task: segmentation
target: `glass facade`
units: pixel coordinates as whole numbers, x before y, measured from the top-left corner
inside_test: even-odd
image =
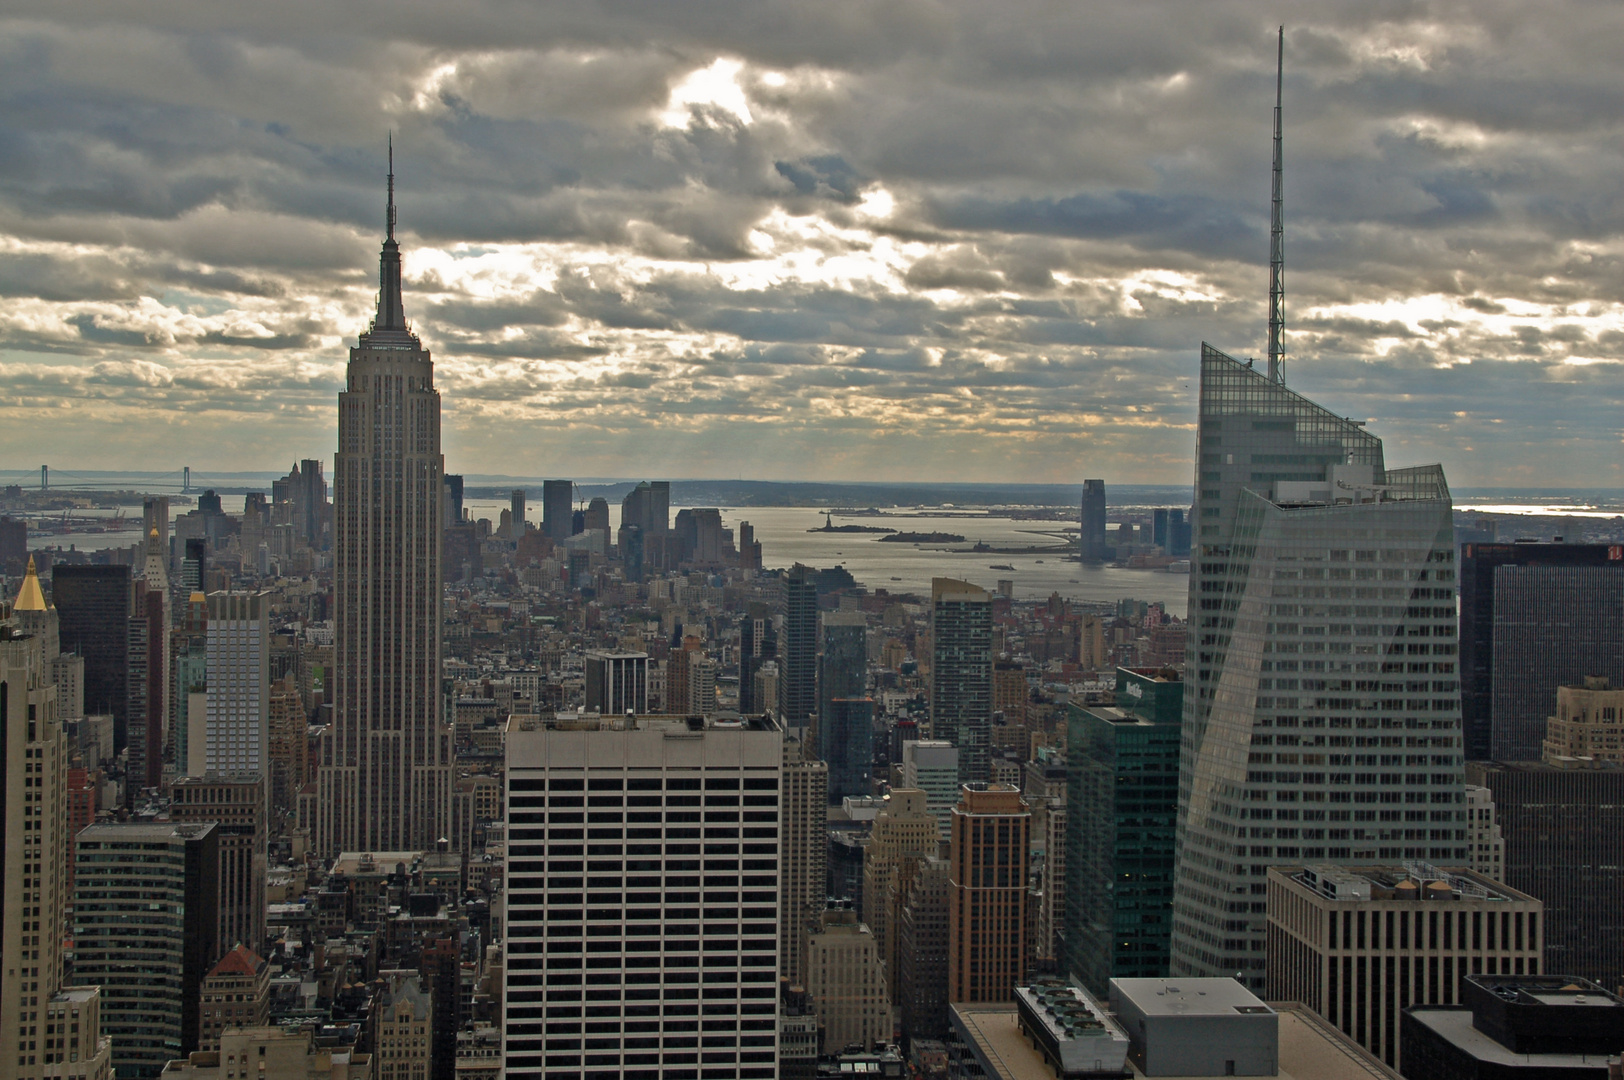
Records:
[[[114,718],[114,753],[124,750],[127,744],[129,644],[131,605],[131,575],[129,566],[99,566],[60,564],[52,567],[52,600],[59,614],[59,637],[62,653],[77,653],[85,659],[84,706],[87,715],[111,714]]]
[[[1504,882],[1543,901],[1545,906],[1545,972],[1592,978],[1608,986],[1618,986],[1624,978],[1624,869],[1624,767],[1600,762],[1596,768],[1566,769],[1539,762],[1493,763],[1473,762],[1467,766],[1468,782],[1488,788],[1505,837]]]
[[[805,728],[816,708],[818,598],[814,571],[797,563],[784,577],[782,629],[778,637],[778,660],[780,672],[778,687],[779,716],[786,728]]]
[[[1260,988],[1264,971],[1266,868],[1271,864],[1302,861],[1371,864],[1411,858],[1456,864],[1466,861],[1452,504],[1440,466],[1387,470],[1381,442],[1358,422],[1332,413],[1206,344],[1202,352],[1195,543],[1190,578],[1190,633],[1181,757],[1171,974],[1178,976],[1240,975],[1249,986]]]
[[[821,755],[829,767],[828,799],[835,803],[846,796],[868,796],[873,794],[871,781],[873,754],[874,701],[867,697],[838,697],[829,702],[827,713],[820,720]]]
[[[1168,974],[1183,682],[1156,678],[1156,673],[1117,669],[1117,708],[1069,708],[1067,751],[1068,770],[1064,955],[1065,969],[1095,995],[1108,994],[1110,979],[1122,977],[1164,977]]]
[[[1554,710],[1557,686],[1582,684],[1584,676],[1605,676],[1624,686],[1624,544],[1464,544],[1461,554],[1461,647],[1462,703],[1467,757],[1472,760],[1529,761],[1540,759],[1546,718]]]
[[[959,782],[984,782],[988,779],[992,700],[992,612],[991,595],[973,584],[939,577],[933,583],[931,698],[932,737],[950,741],[958,750]]]

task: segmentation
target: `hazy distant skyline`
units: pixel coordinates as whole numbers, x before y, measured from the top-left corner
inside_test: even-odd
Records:
[[[1273,25],[1286,22],[1287,383],[1329,407],[1370,419],[1395,464],[1442,461],[1454,486],[1623,486],[1623,79],[1615,59],[1624,10],[1606,3],[1126,4],[1090,10],[1068,5],[899,2],[511,5],[494,0],[328,5],[298,0],[241,11],[179,0],[137,6],[63,1],[12,4],[0,32],[0,447],[8,467],[250,470],[332,453],[346,350],[371,317],[383,220],[385,132],[394,131],[407,314],[435,354],[449,472],[832,480],[1189,483],[1199,342],[1245,356],[1264,352]]]

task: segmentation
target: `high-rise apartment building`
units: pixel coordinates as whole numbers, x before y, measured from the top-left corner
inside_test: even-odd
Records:
[[[1466,755],[1470,760],[1539,761],[1546,724],[1559,685],[1582,685],[1586,676],[1599,676],[1624,686],[1624,545],[1543,543],[1486,544],[1469,542],[1461,549],[1460,612],[1460,665]]]
[[[739,712],[746,716],[776,707],[776,701],[759,701],[755,693],[756,675],[764,661],[776,659],[776,635],[771,613],[766,604],[758,601],[750,603],[740,622],[740,655]]]
[[[1461,979],[1470,974],[1541,975],[1542,904],[1537,899],[1466,870],[1441,870],[1423,862],[1405,866],[1344,869],[1332,866],[1276,866],[1268,870],[1268,934],[1267,999],[1303,1002],[1389,1065],[1399,1068],[1399,1030],[1401,1011],[1412,1006],[1459,1004]]]
[[[391,171],[387,237],[381,254],[379,306],[371,327],[352,348],[339,407],[339,445],[334,474],[334,720],[322,742],[315,848],[325,858],[343,851],[431,850],[439,837],[450,835],[450,806],[453,784],[451,735],[443,720],[441,575],[443,459],[440,446],[440,403],[430,355],[404,317]]]
[[[930,682],[932,738],[949,740],[958,750],[959,782],[983,782],[988,778],[992,692],[992,595],[971,583],[938,577],[932,581],[932,648]]]
[[[670,502],[670,485],[668,481],[643,482],[639,483],[622,501],[621,525],[639,528],[647,535],[663,535],[669,532],[670,526],[669,506]]]
[[[522,488],[512,490],[510,494],[509,527],[508,539],[515,542],[523,538],[527,531],[526,491]]]
[[[604,717],[601,721],[520,721],[507,737],[505,778],[509,819],[507,854],[507,954],[504,989],[505,1071],[510,1080],[651,1077],[773,1078],[777,1062],[777,1026],[782,730],[764,717],[732,723]]]
[[[214,823],[218,849],[217,927],[216,936],[222,954],[241,944],[256,952],[265,949],[268,834],[265,778],[260,772],[250,771],[178,778],[171,788],[170,819],[177,823]]]
[[[1359,423],[1320,407],[1247,364],[1202,345],[1195,550],[1192,557],[1171,967],[1173,976],[1240,975],[1249,986],[1261,986],[1265,962],[1264,875],[1269,864],[1304,860],[1373,865],[1417,858],[1455,866],[1467,861],[1454,606],[1455,572],[1451,498],[1440,467],[1389,469],[1379,440]]]
[[[1105,483],[1103,479],[1087,479],[1084,483],[1080,512],[1080,552],[1083,560],[1089,562],[1103,562],[1111,553],[1107,541],[1107,508]]]
[[[269,696],[268,734],[269,776],[267,799],[269,822],[279,823],[296,810],[298,794],[311,778],[309,755],[309,729],[303,700],[293,677],[287,676],[272,683]]]
[[[952,865],[945,859],[932,857],[919,860],[902,904],[897,933],[898,964],[892,1000],[900,1007],[902,1031],[906,1039],[944,1039],[948,1029],[949,897]]]
[[[99,992],[95,989],[63,989],[63,945],[71,847],[67,740],[55,711],[56,695],[47,658],[55,644],[48,611],[36,580],[25,582],[14,611],[0,608],[0,730],[0,899],[4,913],[0,932],[0,1075],[26,1080],[49,1077],[103,1079],[109,1071],[109,1048],[98,1026]]]
[[[782,629],[778,636],[778,707],[780,720],[787,730],[807,727],[817,707],[817,648],[818,604],[814,570],[797,563],[784,575],[783,594]]]
[[[74,918],[75,976],[85,984],[101,986],[102,1031],[112,1038],[112,1064],[119,1077],[157,1077],[169,1060],[183,1058],[198,1048],[200,991],[203,979],[218,957],[218,838],[214,824],[127,823],[90,825],[76,837]]]
[[[1063,968],[1097,996],[1108,995],[1110,978],[1156,978],[1168,975],[1184,684],[1157,670],[1117,669],[1115,707],[1070,705],[1066,756],[1068,779],[1065,868]]]
[[[755,538],[753,526],[747,521],[740,521],[738,529],[738,565],[741,570],[761,571],[762,567],[762,544]]]
[[[567,540],[573,533],[573,482],[569,480],[545,480],[543,486],[543,514],[542,529],[546,536],[556,542]]]
[[[444,528],[448,529],[464,520],[464,477],[459,474],[445,474],[443,478],[442,522]]]
[[[862,698],[867,696],[867,639],[866,618],[861,611],[840,610],[827,613],[822,618],[822,647],[818,671],[818,711],[820,718],[827,714],[829,702],[836,698]]]
[[[270,626],[269,621],[270,594],[221,591],[209,594],[205,636],[207,685],[204,751],[204,770],[213,773],[254,772],[269,777]]]
[[[643,652],[617,651],[588,651],[585,655],[585,702],[587,711],[618,714],[648,712],[648,655]]]
[[[1590,676],[1580,685],[1559,687],[1556,696],[1556,715],[1548,717],[1541,757],[1545,760],[1561,757],[1590,757],[1624,763],[1624,688],[1615,689],[1607,678]]]
[[[128,662],[126,802],[133,805],[143,789],[157,789],[163,781],[164,730],[169,716],[171,611],[165,560],[159,531],[155,524],[147,530],[143,571],[132,583]],[[155,505],[147,506],[149,517],[160,509]]]
[[[952,815],[952,868],[949,886],[949,958],[948,993],[950,1002],[1000,1002],[1013,1000],[1015,988],[1026,980],[1027,942],[1027,877],[1031,814],[1019,790],[995,784],[966,784]]]
[[[1466,781],[1488,789],[1504,836],[1504,884],[1542,900],[1545,907],[1544,945],[1547,971],[1583,976],[1607,985],[1624,985],[1624,844],[1624,767],[1611,762],[1567,762],[1467,763]]]
[[[1005,724],[1024,727],[1027,717],[1027,709],[1030,692],[1025,667],[1016,661],[999,660],[994,663],[992,691],[992,708],[995,715],[1001,713]]]
[[[816,928],[826,896],[828,845],[827,840],[828,766],[808,750],[802,734],[792,730],[784,733],[780,815],[780,879],[779,970],[792,983],[802,983],[807,936]]]
[[[899,945],[897,930],[900,906],[906,894],[910,860],[936,857],[941,846],[938,820],[929,810],[926,793],[917,789],[899,788],[892,790],[889,800],[875,818],[864,854],[862,898],[862,919],[873,932],[885,968],[888,990],[894,998],[897,990]]]
[[[315,459],[303,459],[299,464],[296,475],[290,488],[290,500],[292,504],[292,523],[299,538],[309,547],[319,550],[324,547],[325,528],[330,512],[327,487],[324,477],[322,461]]]
[[[177,598],[177,614],[172,626],[169,656],[171,671],[169,741],[176,770],[180,775],[200,775],[205,769],[207,701],[207,600],[204,593],[193,591],[182,604]]]
[[[127,733],[129,622],[132,595],[130,567],[59,564],[51,566],[52,590],[51,600],[59,615],[60,649],[84,657],[84,707],[88,714],[113,716],[115,754],[126,747]]]
[[[855,1044],[867,1051],[890,1041],[893,1024],[881,961],[873,934],[850,907],[832,904],[822,913],[820,929],[809,938],[806,986],[822,1028],[822,1054],[834,1055]]]
[[[951,837],[951,813],[959,798],[959,749],[945,739],[908,740],[902,744],[903,786],[925,792],[929,811],[938,821],[941,840],[945,842]]]
[[[875,703],[869,696],[856,697],[836,697],[828,701],[820,713],[819,740],[822,745],[822,756],[829,767],[829,798],[834,803],[848,796],[865,797],[872,795],[873,740]]]
[[[1488,788],[1469,783],[1465,788],[1467,812],[1467,827],[1471,869],[1493,881],[1502,881],[1504,877],[1505,842],[1502,828],[1498,823],[1492,793]]]

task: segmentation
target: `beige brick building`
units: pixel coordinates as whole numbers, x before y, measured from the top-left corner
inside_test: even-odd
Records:
[[[4,913],[0,932],[0,1076],[24,1079],[50,1077],[97,1080],[110,1076],[109,1040],[100,1037],[98,988],[63,989],[62,956],[71,838],[68,834],[67,779],[68,744],[57,715],[51,663],[59,655],[56,611],[46,603],[31,559],[14,608],[0,601],[0,759],[4,788],[0,795],[0,896]]]
[[[1560,686],[1557,691],[1557,714],[1548,718],[1542,756],[1548,761],[1557,757],[1587,757],[1624,762],[1624,688],[1614,689],[1607,678],[1587,677],[1582,686]]]
[[[918,789],[900,788],[892,791],[885,808],[876,817],[864,855],[862,919],[871,929],[886,972],[887,993],[894,998],[897,984],[897,925],[905,885],[901,880],[904,862],[937,855],[940,843],[940,827],[937,817],[929,810],[927,792]]]
[[[219,1050],[225,1029],[263,1027],[269,1022],[269,966],[266,961],[244,945],[239,944],[225,955],[210,971],[203,981],[200,994],[199,1050]]]
[[[1270,867],[1267,876],[1267,999],[1301,1001],[1389,1065],[1401,1067],[1398,1057],[1400,1012],[1411,1005],[1459,1005],[1460,978],[1469,974],[1541,974],[1543,952],[1543,903],[1468,869],[1441,870],[1420,862],[1400,867]]]
[[[865,1051],[890,1041],[893,1026],[890,1004],[876,941],[869,927],[858,920],[857,913],[849,907],[833,907],[823,912],[820,930],[808,940],[807,988],[823,1032],[822,1054],[837,1054],[850,1045],[860,1045]]]

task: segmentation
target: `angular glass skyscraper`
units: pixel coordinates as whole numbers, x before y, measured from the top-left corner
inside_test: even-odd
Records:
[[[1265,969],[1265,868],[1280,862],[1374,863],[1410,859],[1460,865],[1466,858],[1452,503],[1441,467],[1386,468],[1381,442],[1357,421],[1336,415],[1216,349],[1203,344],[1188,654],[1179,786],[1178,840],[1171,969],[1175,976],[1235,975],[1260,987]]]

